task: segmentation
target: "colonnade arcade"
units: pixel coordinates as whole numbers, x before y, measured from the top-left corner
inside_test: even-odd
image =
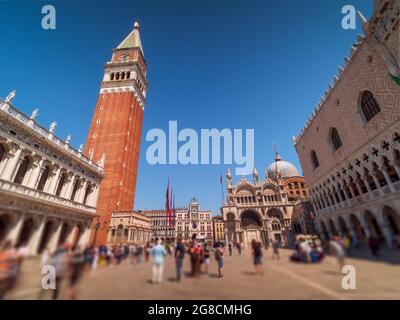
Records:
[[[342,236],[346,234],[356,239],[361,243],[367,243],[370,236],[372,236],[386,242],[389,247],[391,247],[396,237],[400,237],[400,210],[394,207],[400,208],[400,200],[399,200],[391,205],[386,205],[357,211],[347,214],[333,216],[320,219],[319,224],[321,236],[326,239],[330,239],[334,235]]]
[[[75,221],[60,217],[52,216],[40,216],[36,214],[17,213],[15,212],[11,213],[2,210],[0,213],[0,241],[5,240],[9,240],[15,246],[27,246],[29,255],[39,254],[46,248],[52,252],[61,244],[69,244],[73,247],[77,245],[81,246],[86,245],[89,239],[90,231],[90,224],[83,221]]]

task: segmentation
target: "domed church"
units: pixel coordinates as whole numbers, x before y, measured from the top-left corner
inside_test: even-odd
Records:
[[[292,244],[295,237],[295,233],[301,233],[301,226],[292,221],[292,215],[296,206],[309,202],[308,197],[309,193],[303,177],[299,173],[296,167],[291,163],[283,160],[276,150],[274,162],[269,166],[265,172],[265,178],[261,180],[256,169],[253,169],[252,181],[248,181],[244,176],[235,184],[232,181],[232,177],[229,167],[226,174],[226,179],[227,197],[221,208],[223,219],[225,224],[226,242],[239,243],[243,243],[244,247],[249,247],[250,243],[254,239],[263,243],[265,247],[269,246],[271,240],[276,240],[280,242],[283,247]]]

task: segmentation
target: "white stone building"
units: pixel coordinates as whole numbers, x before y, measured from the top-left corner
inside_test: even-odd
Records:
[[[194,198],[192,198],[187,208],[180,208],[176,210],[176,221],[175,219],[176,234],[177,238],[181,238],[185,242],[189,242],[195,236],[197,240],[206,241],[211,244],[213,240],[213,226],[211,214],[211,210],[200,210],[199,202]]]
[[[79,151],[70,146],[70,136],[64,141],[55,136],[55,130],[57,125],[54,121],[48,130],[43,127],[36,122],[37,110],[34,110],[30,117],[24,114],[12,105],[12,101],[15,96],[14,90],[5,100],[0,99],[0,240],[9,240],[15,245],[27,245],[30,254],[38,254],[46,247],[53,251],[59,243],[86,245],[89,240],[92,221],[96,214],[96,205],[99,188],[103,175],[104,156],[98,163],[94,163],[82,154],[82,145]]]
[[[152,223],[151,218],[147,216],[140,212],[132,211],[125,211],[123,212],[113,212],[111,216],[111,221],[109,226],[108,239],[107,243],[110,244],[133,243],[143,245],[152,240],[153,234]]]

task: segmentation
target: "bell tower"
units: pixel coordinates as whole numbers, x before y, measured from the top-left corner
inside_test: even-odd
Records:
[[[96,222],[92,238],[97,245],[106,243],[110,218],[113,211],[133,210],[137,175],[144,106],[146,102],[147,83],[146,76],[146,63],[141,42],[139,30],[139,23],[135,22],[132,30],[113,52],[111,60],[104,65],[104,76],[101,84],[100,91],[90,129],[85,148],[86,156],[94,160],[102,159],[105,163],[104,170],[104,178],[101,184],[97,207],[97,212],[100,216],[100,221]]]

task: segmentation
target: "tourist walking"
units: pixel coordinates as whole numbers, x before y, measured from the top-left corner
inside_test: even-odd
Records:
[[[167,254],[165,247],[161,244],[161,240],[158,240],[156,245],[152,248],[151,253],[151,255],[153,259],[152,277],[152,281],[154,284],[157,283],[161,283],[163,278],[164,259]]]
[[[181,239],[178,239],[175,248],[174,253],[175,251],[175,257],[176,277],[176,281],[180,281],[181,279],[181,274],[182,268],[185,252],[185,248],[183,244]]]
[[[379,239],[372,235],[371,235],[368,240],[370,249],[373,256],[378,257],[379,255],[380,244]]]
[[[203,249],[203,257],[204,273],[208,273],[210,258],[210,251],[209,246],[206,242]]]
[[[137,250],[136,246],[133,244],[131,244],[129,248],[130,256],[130,261],[131,265],[134,265],[135,261],[135,258]]]
[[[277,258],[279,261],[280,257],[279,252],[280,243],[276,240],[270,239],[270,241],[272,245],[273,252],[272,253],[272,257],[270,258],[274,259]]]
[[[228,244],[228,248],[229,256],[232,256],[232,242],[229,242]]]
[[[332,254],[337,260],[339,265],[340,271],[341,272],[344,265],[345,254],[345,250],[343,245],[341,242],[339,237],[338,236],[334,236],[332,239],[331,241],[330,239],[329,246],[330,254]]]
[[[56,275],[55,278],[55,288],[53,291],[52,299],[57,300],[63,280],[67,273],[69,267],[70,261],[67,249],[65,245],[60,245],[56,250],[53,255],[52,260],[52,265],[54,266]]]
[[[219,243],[215,251],[215,258],[217,262],[218,266],[218,277],[221,278],[223,277],[223,273],[224,259],[223,261],[224,249],[225,251],[223,244]]]
[[[241,255],[241,243],[239,242],[237,242],[236,245],[238,253],[238,255]]]
[[[260,274],[261,275],[263,274],[262,265],[262,246],[261,242],[257,242],[254,238],[251,243],[252,247],[253,262],[255,267],[255,270],[256,274]]]
[[[85,265],[85,257],[83,252],[79,246],[78,245],[72,253],[70,265],[69,284],[69,296],[68,298],[75,301],[77,292],[76,290],[76,286],[82,275],[84,271]]]
[[[190,259],[191,263],[191,273],[192,277],[194,277],[198,275],[200,260],[200,248],[195,238],[193,238],[192,242],[189,248]]]

